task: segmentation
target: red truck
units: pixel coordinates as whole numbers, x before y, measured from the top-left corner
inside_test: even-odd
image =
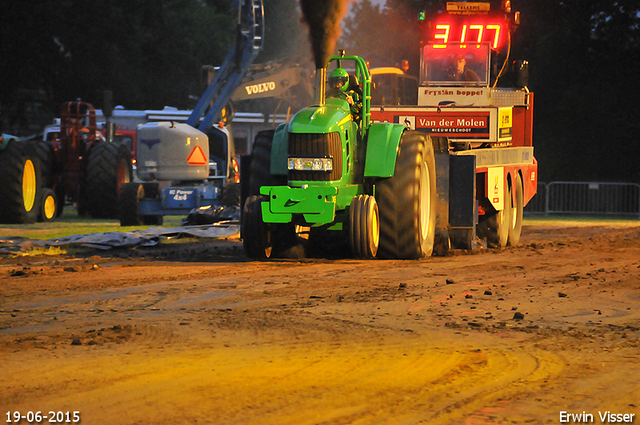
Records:
[[[446,241],[448,236],[452,247],[472,248],[477,235],[490,246],[501,247],[518,244],[522,228],[523,208],[537,191],[537,164],[533,149],[533,94],[528,88],[528,63],[510,58],[512,36],[520,20],[519,12],[512,12],[510,1],[503,1],[500,10],[492,10],[488,2],[447,2],[446,10],[429,21],[421,14],[423,37],[416,104],[397,104],[392,100],[377,106],[373,98],[371,110],[372,121],[400,123],[412,130],[424,132],[437,141],[441,155],[436,155],[437,177],[444,184],[437,184],[439,201],[436,240]],[[445,241],[440,247],[447,248]]]

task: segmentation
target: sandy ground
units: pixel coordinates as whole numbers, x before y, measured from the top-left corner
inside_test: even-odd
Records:
[[[2,421],[40,410],[45,424],[78,412],[82,424],[467,424],[564,424],[561,414],[593,415],[593,423],[604,423],[598,413],[627,414],[632,423],[640,423],[640,221],[625,226],[558,224],[525,225],[521,246],[412,261],[368,261],[322,258],[260,262],[247,261],[237,239],[162,245],[153,248],[43,257],[1,258],[0,267],[0,411]]]

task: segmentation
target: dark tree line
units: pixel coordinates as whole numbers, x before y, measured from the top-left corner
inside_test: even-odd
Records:
[[[0,13],[0,106],[4,114],[5,131],[16,129],[25,134],[42,123],[24,122],[27,109],[42,111],[28,116],[44,120],[57,115],[62,102],[81,98],[102,107],[103,90],[110,89],[114,94],[114,103],[133,109],[162,108],[165,104],[188,109],[202,92],[199,77],[201,64],[221,64],[234,41],[235,11],[232,0],[32,0],[27,2],[5,2]],[[535,121],[534,136],[541,180],[611,180],[640,182],[640,107],[636,99],[640,94],[640,4],[632,0],[564,0],[512,0],[513,9],[521,11],[521,22],[513,41],[512,58],[530,61],[530,88],[535,94]],[[410,61],[412,72],[418,70],[420,33],[417,13],[424,10],[428,17],[445,7],[445,0],[387,0],[385,7],[374,6],[369,0],[360,0],[350,5],[351,12],[343,22],[343,36],[336,47],[362,55],[374,65],[395,65],[406,59]],[[297,0],[265,0],[266,44],[257,61],[262,62],[283,57],[296,57],[311,61],[311,55],[306,30],[301,22]],[[494,7],[499,7],[500,1],[490,0]]]
[[[27,2],[6,2],[0,15],[2,36],[2,104],[5,110],[10,108],[12,102],[19,101],[23,90],[40,91],[47,107],[58,108],[62,102],[79,98],[101,106],[103,90],[113,90],[115,100],[131,108],[160,107],[178,102],[177,106],[184,106],[189,94],[197,92],[197,71],[203,63],[217,62],[223,59],[233,38],[234,23],[230,16],[230,9],[199,1],[185,0],[107,0],[96,2],[72,0],[54,1],[38,0]]]

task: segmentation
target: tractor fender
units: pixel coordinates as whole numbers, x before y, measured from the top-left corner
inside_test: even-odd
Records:
[[[287,175],[288,171],[287,167],[288,149],[288,133],[287,128],[288,124],[279,124],[275,131],[272,146],[271,154],[270,175]]]
[[[369,128],[366,140],[366,151],[364,173],[364,177],[380,177],[385,178],[394,176],[396,159],[401,138],[403,133],[406,129],[405,125],[386,123],[372,123]]]

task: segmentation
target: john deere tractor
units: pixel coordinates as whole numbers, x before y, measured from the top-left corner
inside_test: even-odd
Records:
[[[372,123],[370,115],[371,77],[363,59],[356,56],[346,56],[343,51],[339,55],[330,57],[327,68],[317,69],[314,105],[301,110],[287,123],[259,134],[255,139],[248,168],[241,177],[245,199],[242,217],[242,236],[245,251],[249,257],[257,259],[303,254],[306,242],[300,236],[300,229],[308,229],[308,244],[312,246],[327,240],[347,240],[354,255],[359,258],[419,258],[432,255],[436,223],[436,174],[434,148],[440,142],[423,132],[409,130],[402,124]]]

